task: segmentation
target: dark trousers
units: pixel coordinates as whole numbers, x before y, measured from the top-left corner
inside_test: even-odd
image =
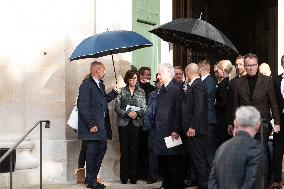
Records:
[[[218,136],[217,132],[218,132],[215,124],[209,124],[208,127],[207,144],[208,142],[208,162],[211,169],[212,165],[212,164],[215,154],[216,151],[218,146],[218,141],[217,136]]]
[[[218,147],[225,142],[231,138],[233,136],[230,136],[227,130],[227,125],[222,124],[218,124],[216,125],[217,127],[217,131],[218,137],[217,135],[218,140],[218,144],[217,148]]]
[[[103,158],[106,152],[107,148],[107,140],[100,141],[90,140],[86,140],[85,142],[87,147],[86,154],[86,182],[89,184],[94,185],[96,182],[97,176],[99,172]]]
[[[138,148],[138,144],[140,128],[136,127],[131,124],[127,125],[129,126],[119,127],[118,127],[120,146],[120,150],[121,154],[120,161],[120,179],[122,182],[126,182],[129,178],[132,182],[137,181],[137,168]]]
[[[282,180],[282,165],[284,149],[284,116],[282,112],[281,115],[281,128],[279,133],[274,133],[273,136],[273,156],[272,167],[274,179],[275,182],[281,182]]]
[[[86,159],[86,152],[87,148],[86,141],[82,140],[84,141],[81,141],[81,147],[79,156],[78,161],[78,168],[84,168]]]
[[[261,132],[258,132],[255,136],[254,138],[260,142],[261,143],[262,143],[264,149],[265,157],[266,157],[263,163],[264,167],[264,179],[265,177],[264,182],[265,186],[268,186],[269,184],[269,179],[270,181],[269,174],[269,173],[271,169],[268,159],[270,158],[269,155],[268,144],[270,131],[266,129],[265,129],[263,133],[262,139],[261,136]]]
[[[209,169],[208,158],[208,150],[207,137],[205,136],[196,136],[192,138],[189,138],[188,143],[189,141],[189,146],[191,158],[193,162],[193,164],[197,172],[197,182],[198,189],[207,189],[208,187],[208,180],[210,168]]]
[[[157,179],[158,175],[158,155],[154,153],[154,149],[155,133],[155,129],[152,128],[149,132],[148,143],[149,160],[148,173],[149,180],[150,179]]]
[[[148,161],[149,157],[148,150],[148,143],[149,131],[145,131],[141,129],[140,130],[139,143],[138,160],[138,177],[139,175],[140,179],[145,180],[147,178],[149,162]]]
[[[161,155],[160,157],[162,168],[162,178],[163,176],[162,187],[165,189],[184,189],[184,185],[183,178],[182,169],[183,167],[182,162],[183,157],[180,155]]]

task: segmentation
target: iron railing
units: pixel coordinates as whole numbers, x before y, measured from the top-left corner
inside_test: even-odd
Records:
[[[0,159],[0,165],[9,155],[10,157],[10,189],[12,189],[12,181],[13,163],[13,157],[11,153],[17,148],[17,147],[27,136],[32,131],[39,125],[40,125],[40,189],[42,189],[42,127],[44,122],[45,124],[45,128],[50,128],[50,121],[48,120],[41,120],[37,122],[22,136],[22,137],[18,139],[15,143]]]

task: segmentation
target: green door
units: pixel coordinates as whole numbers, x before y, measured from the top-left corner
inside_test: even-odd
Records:
[[[161,46],[159,38],[153,34],[149,32],[153,27],[160,24],[160,0],[133,0],[132,3],[132,30],[142,35],[148,39],[153,43],[153,47],[148,47],[134,51],[132,54],[132,61],[133,65],[138,69],[143,66],[151,67],[152,73],[152,80],[154,80],[155,75],[157,71],[157,66],[160,62],[160,56],[161,52],[160,47]]]

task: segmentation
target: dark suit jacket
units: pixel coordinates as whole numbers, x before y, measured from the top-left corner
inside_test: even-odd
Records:
[[[258,74],[257,82],[252,95],[252,99],[251,100],[248,83],[247,76],[240,77],[235,80],[234,88],[233,103],[233,111],[234,113],[238,106],[244,106],[248,105],[253,106],[259,110],[262,118],[267,120],[268,122],[272,119],[270,111],[271,109],[273,116],[275,125],[276,124],[280,124],[279,112],[274,88],[273,78],[271,77],[265,76],[261,74]]]
[[[182,132],[181,121],[181,109],[182,95],[182,91],[179,85],[172,80],[166,87],[162,86],[157,97],[156,125],[156,132],[154,150],[156,154],[163,155],[172,155],[186,153],[185,140],[184,142],[185,137]],[[183,141],[183,145],[181,145],[171,148],[167,148],[165,142],[164,138],[170,136],[173,131],[181,135]]]
[[[203,81],[206,87],[208,96],[208,124],[215,124],[216,122],[216,115],[214,106],[215,100],[216,87],[216,83],[214,79],[213,79],[211,75],[208,75]]]
[[[101,90],[91,76],[90,78],[83,81],[79,89],[78,108],[79,117],[78,124],[78,139],[83,140],[107,140],[107,134],[110,128],[108,114],[108,102],[112,101],[118,94],[113,90],[107,94],[105,92],[105,87],[103,83]],[[97,133],[90,133],[90,129],[95,126],[99,127]]]
[[[184,96],[182,106],[182,125],[184,132],[187,132],[189,128],[191,128],[195,129],[196,135],[207,135],[208,131],[208,97],[206,88],[204,84],[199,77],[193,81],[192,85],[188,88]]]
[[[215,155],[214,159],[213,164],[209,178],[208,187],[210,189],[253,189],[251,188],[259,189],[264,189],[263,176],[263,168],[261,163],[264,162],[264,155],[263,148],[259,142],[251,137],[249,134],[243,131],[239,131],[236,136],[226,142],[220,146]]]
[[[284,108],[284,99],[281,92],[281,86],[282,76],[283,74],[280,75],[274,78],[274,85],[276,97],[278,105],[280,115],[283,116],[284,116],[282,112]]]

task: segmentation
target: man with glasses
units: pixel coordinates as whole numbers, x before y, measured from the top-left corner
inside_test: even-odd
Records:
[[[138,156],[138,174],[140,179],[142,180],[146,180],[148,176],[147,177],[148,171],[148,141],[149,131],[143,131],[141,126],[139,145]],[[139,74],[139,87],[143,89],[145,93],[146,100],[147,106],[148,104],[149,94],[156,89],[155,88],[154,86],[150,84],[151,76],[151,68],[149,67],[142,67],[138,70]]]
[[[255,137],[258,140],[262,142],[266,155],[268,151],[268,143],[269,135],[271,131],[271,126],[270,122],[273,116],[275,125],[274,130],[277,134],[280,130],[280,120],[277,102],[275,93],[273,80],[272,78],[258,73],[258,57],[254,54],[248,53],[244,58],[244,65],[247,75],[236,79],[233,91],[233,113],[240,106],[253,106],[260,111],[262,120],[260,129],[258,131]],[[266,172],[267,175],[267,169]]]

